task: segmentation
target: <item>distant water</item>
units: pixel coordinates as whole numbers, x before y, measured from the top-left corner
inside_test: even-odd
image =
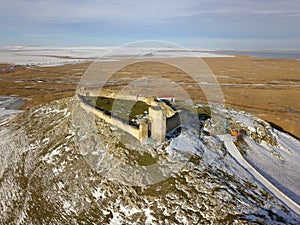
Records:
[[[243,55],[255,57],[260,58],[281,58],[292,59],[296,59],[300,60],[300,50],[281,50],[283,51],[277,50],[266,50],[248,51],[247,51],[227,50],[224,51],[221,51],[225,54],[236,55]]]

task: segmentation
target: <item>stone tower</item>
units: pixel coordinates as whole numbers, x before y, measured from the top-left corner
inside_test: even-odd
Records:
[[[157,143],[161,143],[165,142],[166,132],[166,113],[165,109],[160,106],[152,106],[154,107],[149,107],[149,116],[151,124],[151,138],[153,138]]]

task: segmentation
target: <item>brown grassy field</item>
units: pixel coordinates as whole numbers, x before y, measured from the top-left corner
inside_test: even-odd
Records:
[[[233,58],[203,58],[204,61],[210,68],[215,75],[222,89],[227,106],[247,111],[261,118],[273,123],[294,135],[300,138],[300,103],[299,99],[300,91],[300,60],[276,59],[262,59],[250,57],[238,56]],[[73,96],[78,82],[86,69],[89,67],[90,63],[82,63],[84,64],[69,65],[54,67],[42,67],[25,68],[19,67],[9,73],[0,73],[0,95],[11,95],[24,97],[25,101],[24,108],[69,96]],[[193,99],[197,101],[205,101],[205,97],[197,85],[192,84],[194,81],[180,70],[174,67],[159,63],[150,62],[136,64],[126,67],[114,75],[111,79],[117,82],[113,85],[108,85],[110,89],[120,89],[136,78],[145,76],[145,74],[157,75],[180,83]],[[0,71],[9,66],[7,65],[0,65]],[[189,63],[189,58],[181,58],[182,61]]]
[[[53,67],[36,67],[30,68],[18,67],[13,71],[6,73],[0,73],[0,95],[5,95],[20,96],[24,98],[25,102],[23,109],[32,106],[37,105],[66,97],[74,96],[74,91],[76,90],[77,84],[84,72],[88,67],[90,63],[86,63],[82,64],[68,65],[63,66]],[[10,65],[0,65],[0,71],[3,69],[8,67]]]
[[[300,137],[300,60],[276,59],[260,59],[249,57],[237,57],[235,58],[213,59],[205,59],[205,61],[211,68],[221,84],[229,83],[230,84],[242,84],[242,86],[222,86],[222,90],[226,101],[226,105],[235,108],[247,111],[263,119],[273,123],[281,127],[295,136]]]

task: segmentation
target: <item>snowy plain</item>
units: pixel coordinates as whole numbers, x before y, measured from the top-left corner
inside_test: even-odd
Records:
[[[40,47],[18,46],[2,46],[0,49],[0,63],[16,64],[20,65],[37,66],[55,66],[59,65],[79,63],[87,61],[95,61],[102,60],[106,58],[136,57],[162,57],[166,58],[171,57],[234,57],[229,55],[215,53],[210,50],[186,50],[170,48],[155,47],[151,48],[147,47],[85,47]]]

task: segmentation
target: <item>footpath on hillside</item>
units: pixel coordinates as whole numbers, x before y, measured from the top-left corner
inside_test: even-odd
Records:
[[[256,179],[261,183],[274,195],[293,211],[299,215],[300,215],[300,206],[286,195],[277,188],[262,175],[253,167],[246,161],[239,151],[236,146],[233,142],[233,137],[229,135],[219,135],[218,137],[223,141],[226,148],[231,156],[243,167]]]

